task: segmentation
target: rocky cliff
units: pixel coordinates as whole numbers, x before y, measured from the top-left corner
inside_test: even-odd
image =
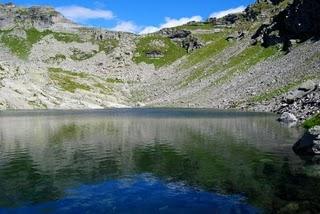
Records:
[[[48,7],[37,7],[23,8],[10,4],[0,5],[0,109],[73,109],[144,106],[157,107],[205,107],[226,109],[231,108],[262,111],[277,111],[294,106],[308,96],[319,97],[318,84],[320,78],[319,5],[318,0],[287,0],[267,1],[260,0],[251,5],[242,13],[229,15],[220,19],[209,19],[205,22],[194,22],[170,29],[164,29],[157,33],[140,36],[132,34],[85,27],[69,21],[53,9]],[[292,103],[286,103],[286,97],[306,81],[313,81],[315,88]],[[314,102],[301,118],[307,117],[319,111],[319,103]]]

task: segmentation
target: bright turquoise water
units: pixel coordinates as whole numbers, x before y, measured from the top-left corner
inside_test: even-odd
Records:
[[[85,111],[0,112],[0,213],[230,213],[293,212],[309,211],[316,214],[320,209],[320,180],[317,175],[307,172],[308,161],[300,159],[291,151],[291,145],[302,135],[302,130],[284,127],[277,123],[274,115],[268,114],[228,112],[220,112],[208,110],[124,109],[120,110]]]

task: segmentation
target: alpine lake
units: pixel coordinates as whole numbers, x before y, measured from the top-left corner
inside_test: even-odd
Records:
[[[292,145],[303,135],[304,129],[286,127],[276,121],[276,115],[264,113],[249,113],[229,111],[220,111],[205,109],[114,109],[83,111],[0,111],[0,213],[175,213],[303,213],[320,213],[320,167],[314,157],[298,157],[292,150]]]

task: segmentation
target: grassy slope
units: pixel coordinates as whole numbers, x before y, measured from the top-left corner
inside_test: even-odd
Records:
[[[80,42],[81,40],[79,36],[74,34],[67,33],[53,32],[49,30],[46,30],[41,32],[34,28],[30,28],[30,29],[25,30],[26,34],[26,39],[23,39],[13,35],[10,35],[11,31],[2,31],[1,33],[0,42],[4,43],[11,51],[12,53],[16,55],[20,58],[23,59],[27,59],[31,49],[33,45],[34,44],[38,42],[44,37],[48,35],[52,34],[56,40],[68,43],[71,42]]]
[[[224,64],[218,64],[211,67],[209,69],[205,66],[201,66],[194,70],[195,71],[182,82],[182,87],[198,79],[200,79],[218,72],[226,72],[212,84],[217,85],[222,84],[229,80],[233,77],[248,70],[251,67],[274,55],[278,52],[278,49],[275,47],[264,48],[259,45],[254,46],[250,46],[243,51],[237,55],[233,56]],[[206,47],[204,50],[200,49],[199,52],[202,52],[198,55],[195,54],[193,59],[191,58],[188,62],[189,65],[196,64],[201,62],[220,53],[224,48],[228,47],[229,43],[222,36],[223,40],[218,40],[217,43],[213,43],[209,45],[211,47]]]
[[[83,78],[87,77],[87,74],[83,73],[77,73],[69,71],[64,70],[60,68],[49,68],[49,76],[52,81],[53,81],[64,90],[69,92],[74,93],[77,89],[88,90],[86,91],[90,90],[90,87],[88,85],[79,83],[75,80],[78,76],[78,78]]]
[[[187,30],[209,30],[213,29],[214,25],[210,23],[193,23],[195,24],[185,25],[184,25],[176,27],[176,29]]]
[[[235,56],[230,58],[227,64],[221,66],[223,67],[218,70],[227,70],[227,72],[213,83],[216,85],[222,84],[229,80],[236,75],[240,73],[242,73],[246,71],[251,67],[259,63],[276,54],[278,51],[277,47],[273,47],[265,48],[259,45],[255,45],[257,46],[251,46],[247,48],[242,52],[239,54]],[[211,70],[215,72],[215,69]]]
[[[135,57],[132,59],[137,63],[139,63],[144,62],[148,64],[153,64],[157,68],[159,68],[163,66],[168,65],[172,63],[186,54],[186,51],[177,44],[172,41],[168,38],[158,35],[149,35],[139,39],[137,42],[137,45]],[[151,58],[147,56],[147,52],[149,52],[150,51],[158,51],[162,53],[164,57],[158,58]],[[153,44],[154,41],[159,41],[165,45],[162,47],[155,47]]]
[[[17,55],[20,59],[27,59],[31,50],[32,46],[38,42],[43,38],[48,35],[52,35],[57,41],[68,43],[75,42],[80,43],[85,42],[81,39],[79,35],[70,33],[54,32],[50,30],[40,31],[34,28],[30,28],[25,30],[26,34],[26,39],[20,38],[16,36],[10,34],[13,30],[4,31],[0,31],[0,42],[5,44],[9,48],[13,54]],[[94,40],[88,41],[87,42],[91,42],[99,46],[99,52],[103,52],[108,53],[116,47],[118,46],[118,41],[114,39],[109,39],[107,40],[102,40],[98,41]],[[73,60],[82,60],[87,59],[95,55],[97,53],[77,53],[72,56]]]
[[[116,78],[103,78],[99,76],[94,75],[83,72],[76,72],[65,70],[61,68],[55,68],[53,67],[48,69],[50,79],[57,85],[65,91],[72,92],[70,93],[75,93],[77,89],[88,91],[92,90],[97,89],[99,90],[101,94],[106,94],[104,95],[110,94],[113,90],[113,85],[117,84],[121,84],[126,83],[122,79]]]
[[[193,66],[210,58],[213,57],[219,53],[229,45],[229,42],[225,39],[227,34],[224,32],[220,33],[216,33],[210,34],[198,35],[199,38],[203,41],[209,43],[203,47],[193,52],[188,56],[187,61],[183,66],[183,68],[188,68]]]
[[[271,90],[261,94],[254,96],[249,99],[250,102],[259,103],[259,102],[268,101],[275,97],[279,96],[286,93],[300,85],[302,83],[308,80],[311,80],[317,77],[311,76],[306,76],[306,77],[288,84],[284,86],[277,88]]]

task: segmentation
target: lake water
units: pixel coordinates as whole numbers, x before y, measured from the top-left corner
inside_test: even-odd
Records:
[[[279,212],[288,213],[306,211],[313,214],[320,211],[320,177],[307,171],[310,161],[296,156],[292,151],[291,147],[303,133],[303,130],[283,126],[277,122],[274,114],[223,112],[209,110],[173,109],[118,109],[118,110],[84,111],[18,111],[0,112],[0,213],[246,213]]]

